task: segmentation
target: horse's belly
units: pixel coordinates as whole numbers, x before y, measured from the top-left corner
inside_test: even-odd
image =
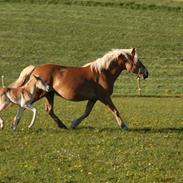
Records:
[[[95,93],[93,88],[87,88],[83,87],[79,88],[75,88],[70,86],[71,87],[59,87],[59,89],[56,89],[57,93],[62,97],[67,100],[78,101],[86,100],[90,100],[95,98]]]
[[[95,98],[95,82],[89,78],[87,77],[86,73],[81,72],[81,68],[80,70],[70,70],[66,69],[68,70],[62,70],[62,72],[59,72],[54,80],[53,85],[54,90],[61,96],[66,99],[69,100],[77,101],[86,100],[90,100],[94,98]]]

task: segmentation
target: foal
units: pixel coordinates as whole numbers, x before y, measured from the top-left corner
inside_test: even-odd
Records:
[[[16,88],[0,88],[0,111],[1,111],[6,108],[11,104],[16,104],[20,106],[15,118],[14,119],[14,123],[13,123],[12,127],[15,131],[17,124],[17,123],[20,119],[24,110],[24,109],[28,109],[32,111],[33,112],[33,116],[31,122],[28,127],[31,128],[33,125],[35,120],[36,114],[36,107],[35,109],[32,105],[32,101],[33,101],[36,94],[36,91],[40,89],[44,91],[49,92],[50,88],[50,86],[38,76],[34,75],[33,76],[24,86]],[[0,128],[2,129],[4,124],[2,119],[0,116]]]

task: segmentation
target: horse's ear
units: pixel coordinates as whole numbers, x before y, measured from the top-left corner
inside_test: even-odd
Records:
[[[131,53],[133,57],[136,55],[136,48],[132,48],[132,52]]]
[[[132,52],[131,52],[134,62],[137,60],[137,52],[136,48],[132,48]]]

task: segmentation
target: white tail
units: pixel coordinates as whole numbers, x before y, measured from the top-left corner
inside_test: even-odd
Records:
[[[29,77],[33,71],[35,67],[36,66],[30,65],[28,66],[22,70],[20,74],[18,79],[14,82],[9,85],[8,87],[12,88],[16,88],[22,86]]]

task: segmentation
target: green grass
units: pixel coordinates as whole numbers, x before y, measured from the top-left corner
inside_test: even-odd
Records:
[[[1,144],[0,149],[0,182],[76,182],[147,182],[172,182],[181,183],[183,180],[182,172],[183,144],[183,117],[182,111],[183,105],[183,100],[179,98],[130,98],[114,98],[115,103],[128,123],[130,130],[126,132],[119,129],[116,122],[111,113],[101,103],[97,103],[89,118],[82,123],[78,129],[74,130],[59,130],[45,113],[42,108],[43,103],[41,101],[36,105],[39,110],[39,115],[33,130],[28,130],[27,127],[31,117],[31,112],[26,112],[16,132],[12,132],[9,128],[9,122],[12,118],[14,110],[7,111],[4,115],[6,122],[5,130],[0,133]],[[66,125],[69,126],[72,119],[80,115],[84,111],[85,102],[79,103],[68,102],[58,99],[56,101],[56,110],[58,115],[64,120]],[[176,107],[171,104],[175,103]]]
[[[0,50],[1,64],[0,73],[5,75],[6,84],[14,81],[22,69],[29,64],[54,63],[59,63],[63,65],[81,66],[86,63],[94,60],[100,57],[113,48],[125,48],[136,47],[139,53],[139,56],[147,67],[150,74],[149,78],[147,82],[142,82],[142,91],[143,95],[168,96],[182,96],[183,92],[182,81],[183,83],[183,66],[182,37],[183,33],[182,24],[183,20],[182,11],[177,11],[165,9],[153,9],[149,8],[145,9],[129,7],[124,8],[113,6],[91,6],[80,4],[82,5],[64,5],[61,0],[59,4],[43,4],[5,3],[1,3],[0,10]],[[119,78],[115,87],[114,93],[118,95],[136,95],[136,81],[134,77],[125,72]],[[167,6],[171,6],[170,1]],[[181,6],[178,3],[177,7]]]
[[[183,18],[182,13],[183,3],[179,1],[163,0],[141,0],[137,1],[125,0],[121,1],[99,0],[89,1],[43,0],[37,1],[25,0],[11,0],[7,1],[0,1],[0,74],[5,76],[5,84],[12,82],[16,79],[23,68],[30,64],[55,63],[63,65],[79,66],[96,59],[113,48],[123,48],[136,47],[142,60],[147,67],[150,74],[147,81],[142,81],[142,93],[144,97],[133,97],[137,94],[135,77],[125,72],[118,79],[115,86],[113,99],[121,114],[129,126],[130,131],[121,131],[111,113],[102,104],[97,103],[89,117],[75,130],[59,130],[45,111],[43,99],[34,105],[38,110],[38,117],[34,127],[29,131],[27,127],[32,117],[32,112],[25,111],[22,121],[14,133],[10,128],[10,123],[14,116],[16,107],[5,111],[1,115],[5,121],[5,128],[0,133],[0,183],[45,182],[59,182],[72,183],[89,182],[94,183],[98,182],[113,183],[119,182],[132,183],[164,183],[179,183],[183,182],[182,170],[183,166],[183,87],[183,52],[182,48],[183,38]],[[86,102],[75,103],[62,100],[57,97],[55,101],[56,114],[69,126],[72,120],[83,113]],[[122,94],[131,97],[121,97]],[[27,2],[25,3],[12,3],[14,2]],[[158,98],[149,96],[161,96]]]

